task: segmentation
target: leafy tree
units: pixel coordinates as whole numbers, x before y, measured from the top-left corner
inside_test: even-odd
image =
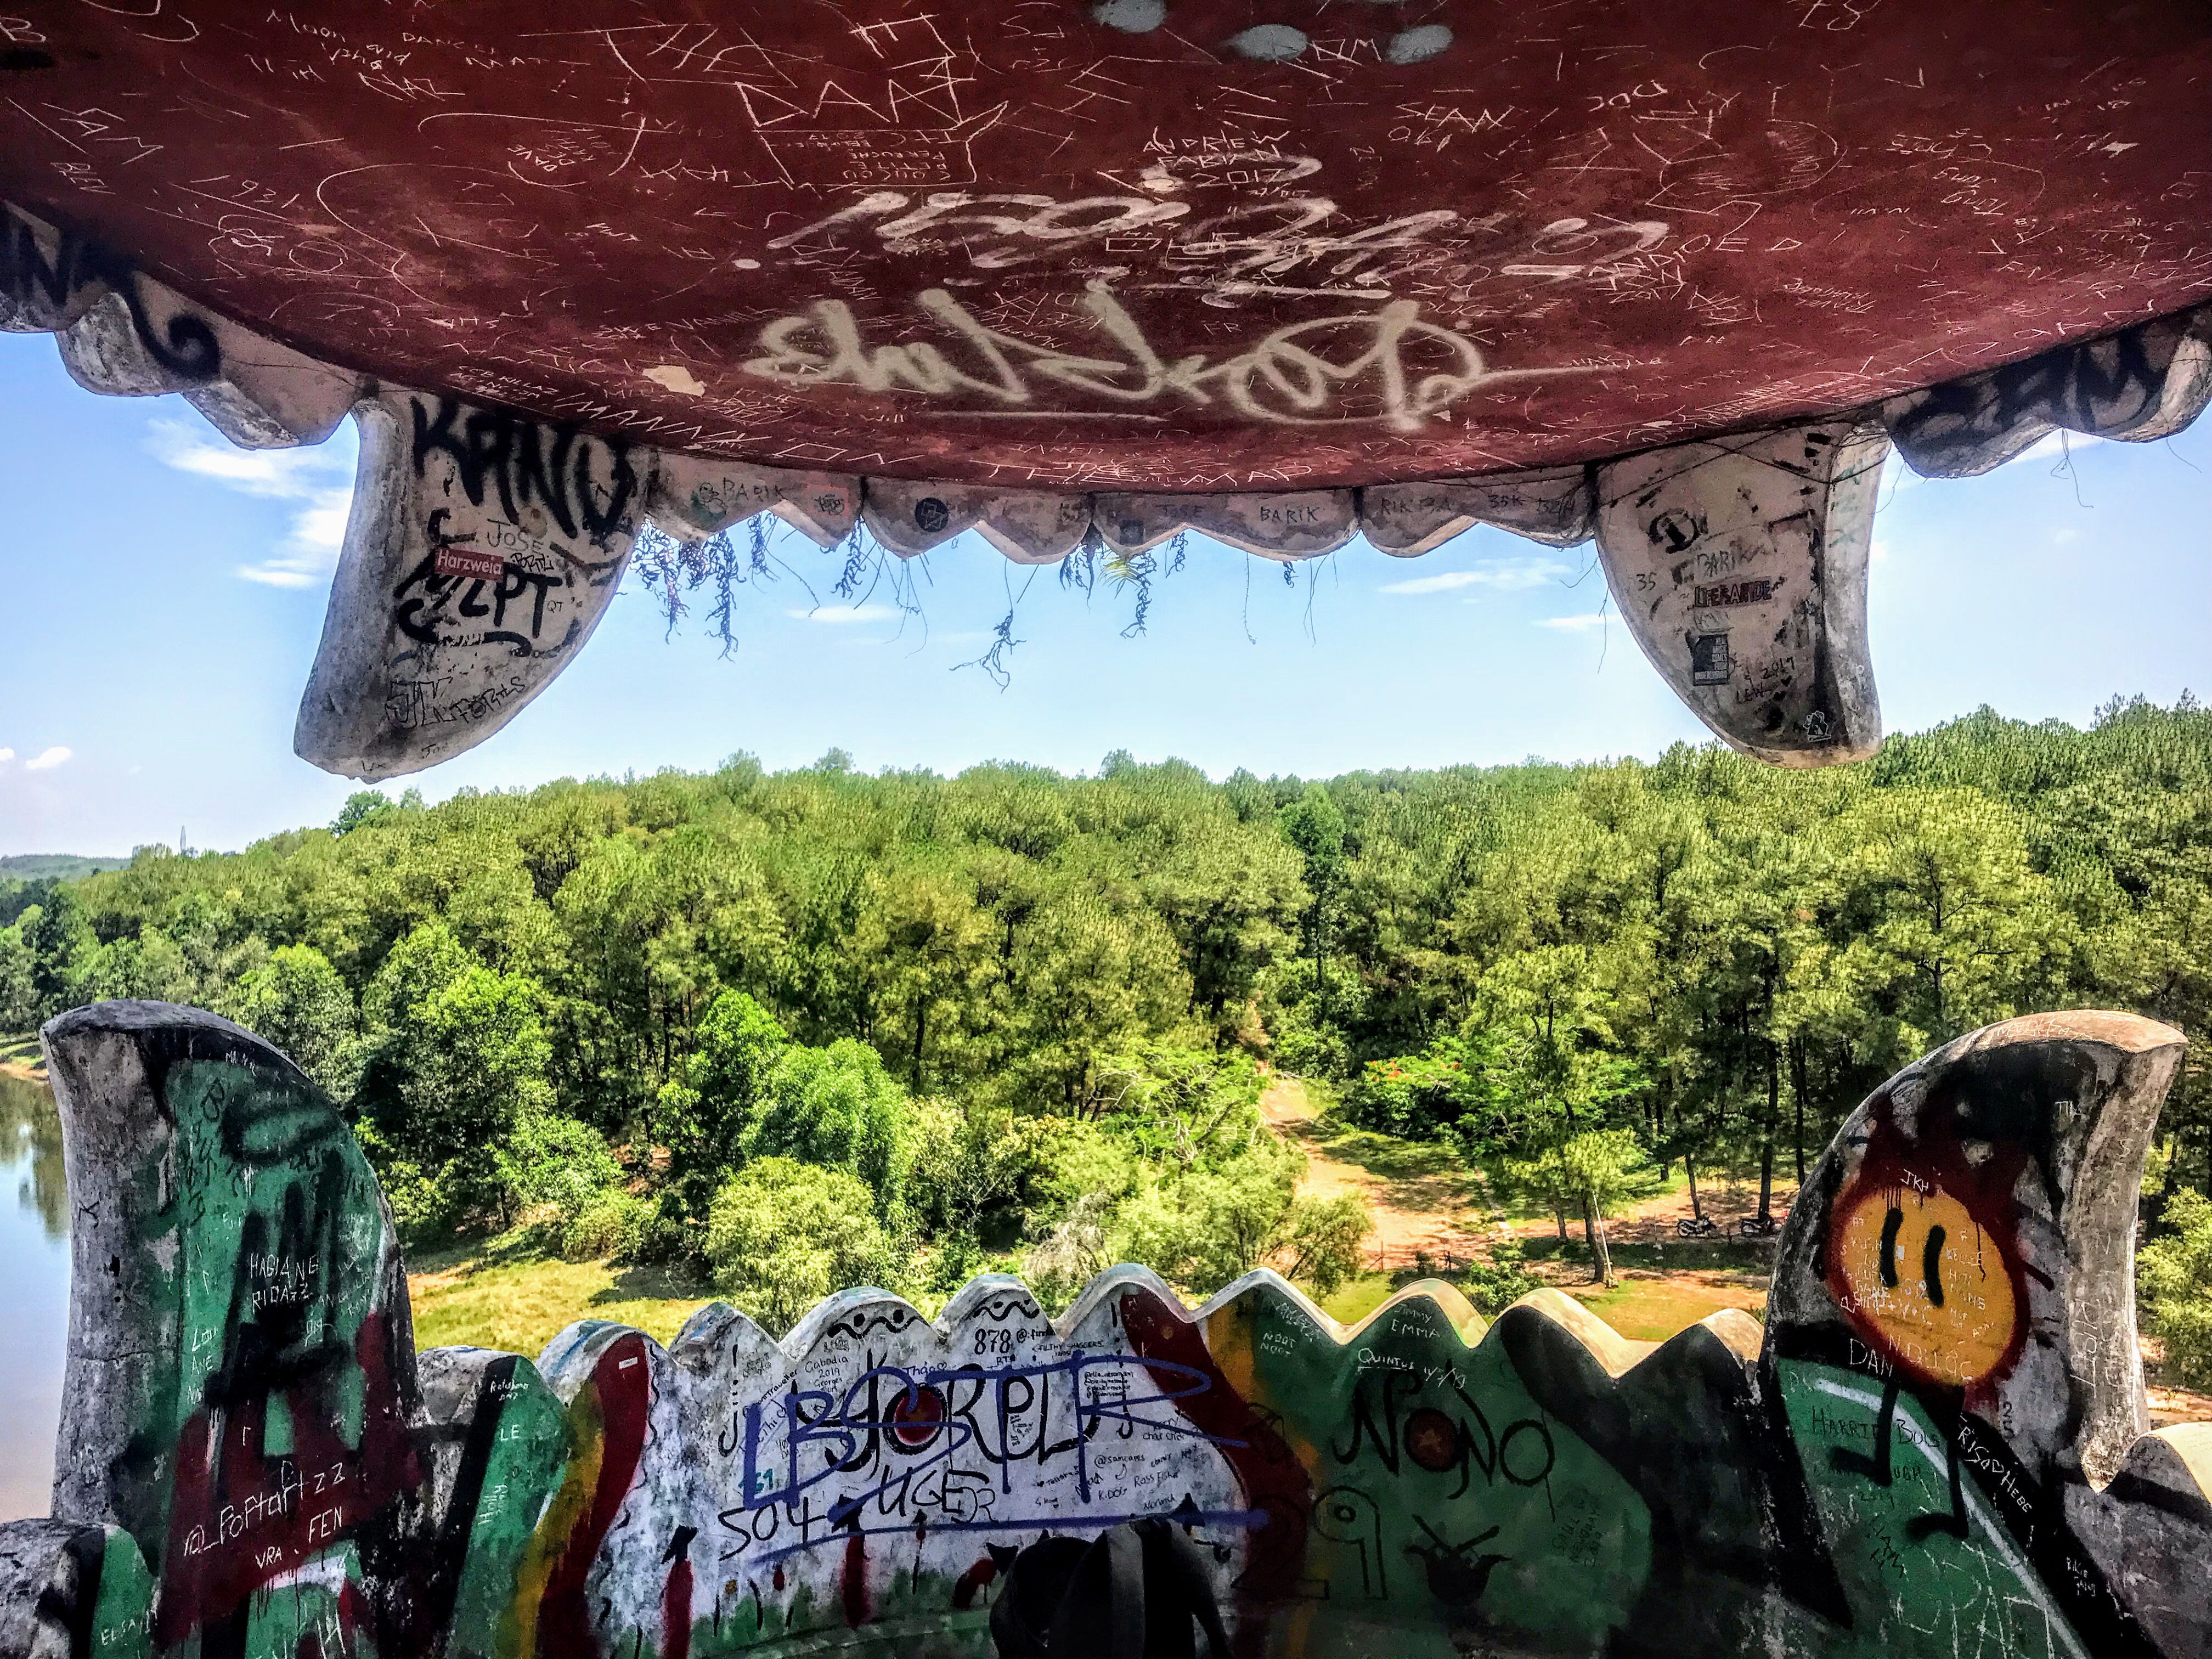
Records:
[[[218,1011],[274,1044],[326,1091],[342,1099],[351,1092],[358,1064],[357,1016],[353,996],[327,958],[310,945],[280,946],[262,965],[246,973],[220,999]]]
[[[331,834],[341,837],[365,824],[386,819],[395,808],[390,799],[379,791],[363,790],[355,792],[349,795],[331,826]]]
[[[742,1138],[760,1105],[777,1063],[791,1043],[784,1028],[747,993],[725,990],[714,1000],[693,1031],[694,1048],[684,1062],[683,1079],[662,1085],[652,1118],[653,1133],[668,1150],[672,1177],[688,1188],[732,1166],[739,1159]]]
[[[777,1059],[756,1113],[740,1133],[739,1145],[746,1159],[788,1158],[851,1171],[871,1193],[879,1217],[890,1222],[901,1218],[903,1194],[914,1158],[913,1114],[905,1093],[886,1071],[876,1050],[851,1039],[841,1039],[824,1048],[789,1047]]]
[[[20,926],[0,927],[0,1033],[12,1034],[27,1030],[38,1024],[39,1001],[34,974],[34,950]]]
[[[31,953],[30,982],[38,1018],[44,1020],[76,1005],[79,1000],[97,944],[84,906],[72,885],[57,885],[35,912],[26,911],[16,924]]]
[[[710,1208],[705,1249],[718,1291],[773,1334],[781,1337],[816,1303],[836,1290],[872,1283],[890,1289],[900,1276],[869,1189],[852,1171],[771,1156],[754,1160],[719,1189]]]
[[[1283,1258],[1285,1276],[1306,1282],[1316,1297],[1325,1297],[1359,1273],[1364,1265],[1363,1247],[1375,1224],[1367,1203],[1357,1193],[1346,1191],[1331,1197],[1304,1196],[1294,1199],[1279,1222],[1277,1249]]]
[[[507,1144],[520,1125],[550,1110],[554,1098],[545,1074],[550,1054],[532,985],[493,971],[471,958],[441,923],[418,927],[395,946],[362,1000],[368,1050],[361,1096],[369,1112],[375,1142],[421,1196],[412,1218],[418,1231],[478,1217],[510,1219],[518,1201]]]
[[[1314,981],[1325,1018],[1328,1009],[1327,957],[1330,933],[1346,868],[1345,818],[1328,791],[1319,784],[1309,785],[1296,802],[1282,810],[1280,823],[1284,837],[1303,859],[1304,884],[1310,897],[1300,920],[1305,948],[1312,961]]]
[[[1625,1129],[1584,1131],[1547,1148],[1535,1158],[1515,1163],[1511,1167],[1526,1188],[1542,1196],[1561,1217],[1560,1232],[1565,1238],[1564,1214],[1573,1210],[1582,1215],[1591,1252],[1595,1281],[1609,1285],[1614,1283],[1605,1217],[1630,1191],[1632,1176],[1644,1160],[1635,1133]]]
[[[2185,1188],[2172,1194],[2164,1218],[2167,1235],[2142,1247],[2136,1262],[2138,1294],[2149,1330],[2163,1345],[2166,1372],[2172,1381],[2195,1388],[2212,1387],[2212,1200]]]

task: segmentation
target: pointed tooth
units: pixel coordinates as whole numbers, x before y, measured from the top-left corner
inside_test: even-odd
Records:
[[[366,779],[415,772],[470,749],[497,731],[575,658],[616,592],[648,501],[653,455],[515,415],[424,394],[389,392],[360,404],[361,458],[353,505],[321,641],[295,724],[295,752],[324,769]]]
[[[111,290],[91,305],[56,341],[65,368],[78,384],[100,395],[148,396],[179,392],[234,444],[248,448],[289,447],[326,440],[360,393],[358,377],[270,341],[196,306],[158,283],[136,276],[126,291]]]
[[[903,559],[924,554],[958,536],[974,525],[982,514],[988,491],[975,487],[871,477],[865,481],[862,516],[871,532],[884,546]]]
[[[1603,465],[1597,469],[1597,542],[1614,601],[1646,657],[1698,717],[1734,748],[1778,764],[1815,767],[1870,756],[1881,742],[1879,708],[1866,636],[1866,584],[1874,509],[1887,444],[1877,428],[1832,421],[1667,447]]]
[[[763,512],[772,513],[824,548],[833,546],[852,530],[860,489],[859,479],[816,472],[767,467],[702,456],[665,453],[659,457],[652,497],[651,517],[679,540],[696,540],[716,533]]]
[[[974,526],[978,533],[1012,562],[1030,566],[1057,563],[1080,544],[1091,525],[1091,504],[1087,495],[1030,492],[999,491],[992,493],[988,505]]]
[[[1476,477],[1369,486],[1361,492],[1362,529],[1372,546],[1395,556],[1415,556],[1431,550],[1478,525],[1492,526],[1550,546],[1566,547],[1589,539],[1594,531],[1595,499],[1588,468],[1580,465]]]

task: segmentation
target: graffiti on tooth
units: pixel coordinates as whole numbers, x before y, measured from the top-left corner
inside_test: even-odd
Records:
[[[295,746],[317,764],[367,777],[415,769],[481,741],[544,686],[588,637],[615,591],[653,489],[653,454],[507,411],[418,395],[386,394],[362,410],[362,443],[356,497],[320,649],[301,708]]]
[[[1734,747],[1784,764],[1819,764],[1869,754],[1879,740],[1879,716],[1865,633],[1866,577],[1875,493],[1887,446],[1877,429],[1840,421],[1674,447],[1601,465],[1597,470],[1596,537],[1612,593],[1640,647],[1688,705]]]
[[[1918,390],[1890,400],[1881,411],[1891,436],[1908,464],[1929,477],[1960,477],[1985,471],[2015,455],[2057,427],[2111,439],[2141,441],[2166,436],[2188,426],[2212,399],[2212,307],[2199,307],[2106,337],[2054,349],[2014,364]]]

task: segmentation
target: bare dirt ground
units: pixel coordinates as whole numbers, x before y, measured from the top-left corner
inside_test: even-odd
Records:
[[[1486,1235],[1487,1226],[1465,1192],[1463,1177],[1455,1161],[1434,1149],[1398,1142],[1322,1120],[1299,1082],[1279,1079],[1270,1082],[1260,1102],[1263,1119],[1272,1129],[1305,1152],[1310,1160],[1298,1192],[1324,1198],[1352,1189],[1366,1199],[1376,1223],[1370,1254],[1378,1261],[1408,1262],[1416,1250],[1465,1260]],[[1356,1162],[1346,1154],[1356,1149],[1363,1156]]]

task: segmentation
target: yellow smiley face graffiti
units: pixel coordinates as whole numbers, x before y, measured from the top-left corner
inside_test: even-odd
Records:
[[[1869,1187],[1845,1208],[1832,1252],[1832,1288],[1854,1325],[1894,1363],[1929,1380],[1961,1387],[1994,1373],[2013,1348],[2020,1308],[2013,1279],[1998,1246],[1965,1205],[1939,1187]]]

